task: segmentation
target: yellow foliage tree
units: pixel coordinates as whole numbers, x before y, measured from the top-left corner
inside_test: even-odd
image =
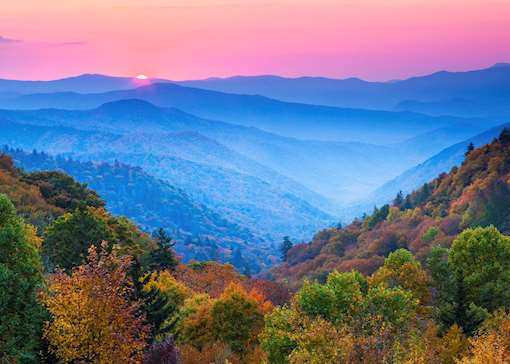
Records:
[[[119,258],[115,251],[109,254],[103,249],[98,254],[93,246],[89,251],[88,263],[75,268],[70,275],[62,272],[51,275],[48,284],[48,291],[43,297],[43,301],[53,319],[45,324],[43,335],[49,341],[50,349],[63,363],[83,361],[89,363],[141,363],[148,330],[143,318],[138,313],[139,305],[129,301],[129,288],[127,272],[131,260],[125,257]]]

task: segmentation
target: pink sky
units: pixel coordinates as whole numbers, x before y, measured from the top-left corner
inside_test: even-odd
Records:
[[[236,75],[275,74],[288,76],[315,75],[343,78],[355,76],[371,80],[386,80],[433,72],[439,70],[465,70],[485,67],[497,62],[510,62],[510,0],[86,0],[4,0],[0,6],[0,78],[31,79],[50,79],[85,73],[99,73],[129,76],[144,73],[150,76],[174,79],[186,79]]]

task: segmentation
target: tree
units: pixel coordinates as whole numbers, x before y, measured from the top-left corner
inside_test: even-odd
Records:
[[[73,269],[70,275],[64,272],[59,272],[51,276],[48,283],[48,291],[43,297],[44,304],[52,316],[52,320],[45,323],[44,334],[50,345],[50,349],[62,362],[83,362],[103,364],[115,362],[137,363],[141,361],[149,329],[145,323],[145,318],[140,313],[140,306],[138,302],[132,302],[128,299],[131,295],[128,272],[131,262],[129,257],[118,257],[115,249],[109,254],[104,243],[99,254],[94,246],[90,247],[87,263]]]
[[[465,153],[465,157],[468,157],[475,148],[473,143],[471,142],[470,142]]]
[[[303,327],[297,334],[293,335],[296,341],[296,347],[289,356],[289,364],[296,364],[307,363],[312,364],[337,363],[349,363],[353,361],[354,348],[355,342],[353,337],[347,332],[334,326],[332,323],[320,318],[313,319],[305,318],[302,323]]]
[[[175,243],[172,239],[166,232],[162,227],[152,234],[157,244],[157,248],[150,253],[150,259],[149,268],[152,270],[159,271],[168,269],[172,271],[176,268],[179,262],[177,258],[173,249]]]
[[[466,229],[454,240],[449,254],[448,261],[458,282],[462,282],[465,291],[466,307],[475,306],[492,312],[499,308],[510,308],[510,238],[501,234],[494,226],[484,228]]]
[[[458,283],[448,262],[448,258],[449,250],[441,247],[434,247],[431,252],[428,258],[427,263],[431,276],[431,280],[432,286],[435,290],[435,294],[433,311],[436,321],[439,323],[442,333],[456,323],[464,321],[459,316],[459,300],[458,296],[459,291],[457,285]]]
[[[506,145],[510,144],[510,129],[506,128],[504,128],[500,134],[498,139],[499,141],[502,145]]]
[[[288,357],[297,346],[296,340],[294,336],[295,331],[299,328],[302,315],[298,314],[296,311],[285,306],[275,308],[271,313],[265,317],[265,326],[263,331],[260,336],[261,345],[263,349],[268,355],[269,363],[282,364],[288,363]]]
[[[293,243],[290,240],[288,236],[285,236],[283,239],[280,250],[281,250],[281,257],[283,261],[286,261],[287,259],[288,254],[289,250],[293,247]]]
[[[201,350],[215,342],[216,340],[212,324],[212,308],[213,300],[206,294],[196,294],[185,301],[179,312],[176,330],[176,337],[179,344],[188,344],[201,351]]]
[[[130,269],[130,273],[133,286],[133,300],[140,302],[142,311],[144,312],[146,321],[150,327],[150,331],[148,337],[148,342],[152,342],[157,339],[168,333],[174,328],[175,322],[174,318],[180,305],[184,300],[184,298],[174,299],[171,294],[167,294],[162,292],[163,285],[161,284],[160,274],[156,273],[150,274],[143,274],[141,264],[135,259]],[[161,275],[169,275],[166,271],[162,271]]]
[[[214,303],[211,310],[213,331],[218,339],[230,345],[231,349],[236,353],[241,354],[245,354],[248,350],[263,326],[263,314],[258,302],[254,298],[250,297],[240,285],[235,284],[231,284],[224,292]]]
[[[295,296],[295,301],[300,311],[307,315],[312,317],[319,316],[329,321],[333,322],[337,316],[336,294],[329,286],[316,283],[312,283],[306,281],[303,286]]]
[[[401,191],[399,191],[393,201],[393,206],[398,207],[400,207],[399,208],[403,206],[404,202],[403,192]]]
[[[26,225],[16,215],[16,211],[13,205],[5,195],[0,194],[0,362],[12,363],[21,362],[35,362],[40,328],[42,315],[41,307],[38,303],[37,296],[38,289],[42,287],[42,264],[38,249],[40,242],[35,234],[35,230],[30,226]]]
[[[103,241],[112,243],[114,238],[113,232],[108,225],[105,211],[101,209],[89,208],[77,209],[72,213],[67,213],[60,217],[52,224],[48,226],[44,234],[43,255],[49,259],[50,267],[55,267],[70,271],[72,268],[81,264],[86,260],[88,249],[92,245],[98,248]]]
[[[369,278],[370,286],[382,285],[386,287],[400,287],[410,292],[412,292],[415,298],[419,299],[421,304],[427,304],[430,302],[429,281],[427,275],[410,251],[403,249],[399,249],[389,254],[385,260],[384,265]]]

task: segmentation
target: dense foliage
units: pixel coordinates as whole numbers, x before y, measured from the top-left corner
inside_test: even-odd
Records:
[[[510,136],[504,134],[489,146],[469,151],[464,165],[405,198],[400,194],[392,205],[376,209],[373,214],[344,228],[339,227],[319,233],[311,244],[292,246],[287,238],[281,248],[287,261],[272,273],[279,279],[291,278],[292,296],[284,285],[240,274],[231,265],[214,262],[181,263],[173,250],[173,241],[163,229],[148,236],[127,219],[113,216],[101,205],[94,205],[94,194],[74,191],[85,187],[75,183],[45,183],[54,193],[44,193],[7,162],[3,172],[13,184],[9,191],[23,209],[26,196],[31,196],[43,206],[51,206],[52,219],[38,229],[24,222],[7,196],[0,196],[0,361],[10,363],[180,363],[284,364],[323,363],[363,364],[368,363],[458,364],[507,363],[510,359],[510,243],[504,199],[510,166]],[[292,277],[284,274],[294,266],[306,273]],[[83,205],[77,196],[86,196]]]

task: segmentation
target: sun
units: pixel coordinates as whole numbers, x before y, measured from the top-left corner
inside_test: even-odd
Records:
[[[140,74],[136,76],[136,79],[141,80],[147,80],[148,78],[149,77],[143,74]]]

